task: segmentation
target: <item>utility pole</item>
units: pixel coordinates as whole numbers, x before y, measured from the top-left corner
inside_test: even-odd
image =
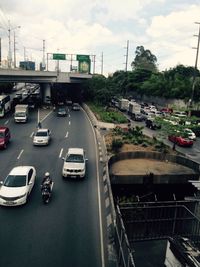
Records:
[[[11,28],[10,24],[10,20],[7,22],[9,23],[8,30],[9,47],[8,52],[8,68],[11,68],[12,66],[12,57],[11,42],[11,31],[16,29],[21,27],[19,26],[12,28]]]
[[[191,108],[193,103],[194,97],[195,86],[196,78],[197,67],[198,59],[199,50],[200,38],[200,22],[196,22],[194,23],[199,25],[199,31],[198,35],[193,35],[197,37],[198,37],[197,47],[195,48],[196,50],[196,56],[194,70],[192,84],[192,90],[191,97],[189,101],[189,105]]]
[[[101,75],[103,75],[103,53],[102,51],[101,60]]]
[[[47,53],[47,72],[48,70],[48,57],[49,53]]]
[[[43,40],[43,53],[42,66],[42,70],[44,70],[46,68],[45,63],[45,40]]]
[[[14,44],[13,42],[14,46],[14,68],[16,68],[16,44],[15,31],[14,32]]]
[[[10,31],[11,33],[10,24],[10,19],[9,21],[8,36],[9,41],[9,45],[8,58],[8,68],[11,68],[12,61],[12,57],[11,44],[11,40]]]
[[[24,47],[24,61],[28,61],[26,59],[26,47]]]
[[[72,57],[73,55],[71,53],[70,60],[70,72],[72,72],[72,64],[73,58]]]
[[[127,72],[128,60],[129,44],[129,40],[127,40],[127,46],[125,47],[126,49],[126,53],[125,58],[126,56],[125,67],[125,72]]]

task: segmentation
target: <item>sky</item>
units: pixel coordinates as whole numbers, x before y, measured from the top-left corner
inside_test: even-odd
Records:
[[[187,66],[194,66],[197,52],[198,37],[200,25],[194,22],[200,22],[200,0],[42,0],[0,0],[0,33],[2,53],[2,60],[7,60],[9,47],[9,31],[10,33],[10,44],[12,55],[12,61],[14,58],[14,44],[15,42],[17,66],[19,65],[19,61],[30,60],[36,62],[36,68],[39,68],[39,62],[45,61],[46,67],[48,62],[48,69],[53,71],[56,69],[58,62],[52,59],[52,54],[57,53],[66,54],[66,60],[59,60],[59,67],[61,71],[69,71],[71,62],[74,67],[77,67],[76,54],[90,55],[91,61],[91,73],[98,73],[107,76],[118,70],[125,70],[127,61],[127,69],[131,71],[131,62],[135,59],[136,46],[142,46],[157,57],[157,63],[159,71],[167,70],[174,67],[179,64]],[[197,66],[199,69],[199,60]],[[69,61],[72,57],[73,61]]]

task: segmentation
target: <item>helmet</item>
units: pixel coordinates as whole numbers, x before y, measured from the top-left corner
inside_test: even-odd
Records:
[[[45,177],[49,177],[50,176],[49,172],[46,172],[45,175]]]

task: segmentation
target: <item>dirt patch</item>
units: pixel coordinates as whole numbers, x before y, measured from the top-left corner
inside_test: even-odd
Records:
[[[139,151],[150,151],[154,152],[157,151],[155,147],[155,145],[150,145],[150,144],[147,146],[139,145],[124,143],[120,149],[119,148],[119,152]],[[111,149],[113,139],[121,139],[121,136],[114,135],[112,132],[110,132],[104,136],[104,138],[108,152],[112,150]],[[168,153],[173,154],[177,154],[177,152],[169,148],[168,149]]]
[[[168,174],[191,174],[192,170],[191,169],[184,166],[166,161],[159,161],[151,159],[125,159],[127,160],[122,160],[114,163],[111,168],[111,173],[115,175],[145,175],[151,173],[158,175],[163,174],[161,175]]]

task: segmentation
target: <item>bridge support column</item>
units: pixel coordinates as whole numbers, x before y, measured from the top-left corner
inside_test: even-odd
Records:
[[[43,84],[42,89],[43,93],[42,91],[42,102],[46,104],[47,104],[51,103],[51,84],[47,83],[45,84]]]

